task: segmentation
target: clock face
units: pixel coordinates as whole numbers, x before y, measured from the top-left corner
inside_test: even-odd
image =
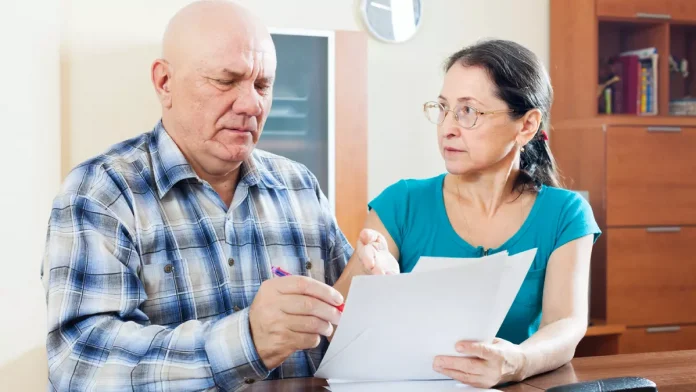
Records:
[[[390,42],[394,43],[407,41],[414,36],[421,23],[422,17],[422,4],[421,0],[362,0],[361,9],[363,20],[371,34],[376,38],[386,42]]]

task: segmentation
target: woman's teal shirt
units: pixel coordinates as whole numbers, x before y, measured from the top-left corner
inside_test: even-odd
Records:
[[[601,232],[595,220],[590,206],[582,196],[575,192],[558,188],[543,186],[540,191],[528,216],[519,230],[499,248],[486,250],[491,254],[506,250],[510,255],[537,248],[535,259],[498,333],[498,337],[517,344],[521,343],[538,330],[541,319],[544,281],[548,260],[555,249],[573,240],[591,234],[597,239]],[[470,258],[484,256],[484,248],[470,245],[455,232],[448,218],[444,204],[443,189],[445,174],[433,178],[402,180],[385,189],[380,195],[370,202],[369,207],[375,211],[400,250],[399,262],[402,273],[411,271],[421,256]]]

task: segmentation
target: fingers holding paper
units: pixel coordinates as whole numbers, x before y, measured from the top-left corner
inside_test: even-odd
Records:
[[[323,283],[304,276],[287,276],[280,278],[267,280],[261,286],[249,310],[249,322],[254,343],[259,356],[268,369],[272,369],[278,366],[290,355],[296,351],[313,348],[319,344],[322,336],[330,336],[333,332],[333,324],[338,324],[341,314],[335,307],[343,303],[343,296],[333,288]]]
[[[437,356],[433,363],[433,370],[468,385],[480,388],[488,388],[502,383],[519,380],[524,363],[524,355],[518,346],[507,341],[497,338],[490,344],[464,341],[456,344],[456,351],[465,356]]]
[[[386,239],[382,234],[375,230],[369,229],[363,229],[360,234],[357,246],[357,254],[363,267],[368,274],[377,275],[394,274],[398,274],[400,270],[398,262],[390,252],[388,248],[388,244]]]

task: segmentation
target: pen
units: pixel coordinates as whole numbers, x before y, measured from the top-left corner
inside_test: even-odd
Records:
[[[276,266],[272,266],[272,270],[273,274],[279,277],[289,276],[293,275],[291,273],[286,271],[281,268]],[[340,305],[336,306],[335,307],[341,312],[343,312],[345,303]]]

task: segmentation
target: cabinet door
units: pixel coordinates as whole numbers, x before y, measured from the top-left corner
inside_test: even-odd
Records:
[[[608,226],[651,226],[674,225],[696,225],[696,175],[696,162],[694,158],[696,150],[696,128],[646,127],[609,127],[607,131],[607,181],[606,206]]]
[[[653,228],[608,228],[607,233],[607,267],[606,271],[607,303],[607,323],[634,326],[667,325],[696,323],[696,264],[692,249],[696,241],[696,227]]]
[[[329,97],[334,82],[329,80],[329,66],[330,38],[326,36],[296,35],[290,34],[272,34],[277,54],[277,68],[274,86],[272,107],[259,142],[258,148],[289,158],[305,165],[317,178],[322,190],[330,199],[334,199],[333,190],[329,188],[334,175],[333,146],[329,143],[333,142],[334,125],[330,120],[330,106]]]
[[[290,158],[307,166],[316,176],[322,189],[335,209],[336,218],[344,235],[355,246],[367,213],[367,55],[368,37],[365,32],[339,31],[327,33],[284,30],[271,32],[276,47],[278,63],[272,108],[258,147],[267,151]]]

